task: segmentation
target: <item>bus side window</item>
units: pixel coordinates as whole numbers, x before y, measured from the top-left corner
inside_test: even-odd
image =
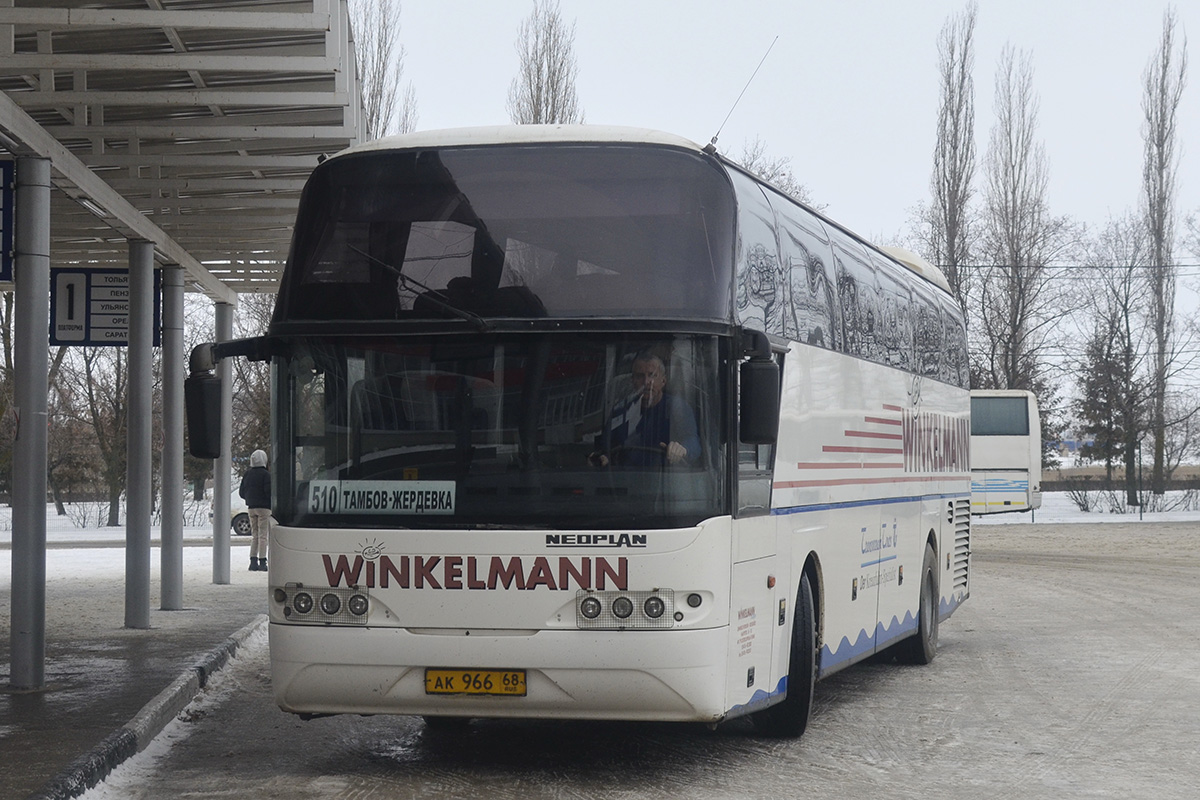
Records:
[[[754,516],[769,513],[770,505],[773,453],[774,445],[758,445],[739,443],[738,452],[738,517]]]
[[[737,447],[737,517],[764,515],[770,513],[775,444],[751,444],[738,441]],[[783,368],[783,358],[776,356],[781,372]]]

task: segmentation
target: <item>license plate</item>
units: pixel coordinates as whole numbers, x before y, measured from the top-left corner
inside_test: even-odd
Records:
[[[479,695],[526,696],[526,674],[524,670],[484,670],[462,669],[425,669],[425,690],[427,694],[458,694]]]

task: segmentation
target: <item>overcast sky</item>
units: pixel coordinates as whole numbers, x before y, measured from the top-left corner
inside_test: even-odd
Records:
[[[867,237],[888,243],[905,234],[914,206],[928,199],[937,101],[937,37],[948,16],[964,9],[966,0],[561,0],[562,15],[576,26],[577,92],[588,123],[650,127],[705,142],[713,136],[774,38],[779,40],[722,132],[717,146],[737,156],[746,142],[761,137],[769,155],[790,157],[793,171],[831,217]],[[1137,205],[1142,161],[1140,80],[1161,36],[1164,2],[1136,0],[980,0],[976,36],[976,133],[981,167],[993,121],[992,93],[998,58],[1006,42],[1031,54],[1040,108],[1038,131],[1049,162],[1051,211],[1095,227]],[[519,25],[532,9],[533,0],[401,0],[401,37],[406,50],[405,77],[416,89],[420,129],[508,123],[506,95],[517,70],[516,38]],[[1180,108],[1179,210],[1200,213],[1200,144],[1200,92],[1200,56],[1193,53],[1191,79]],[[1200,1],[1176,3],[1184,33],[1200,38]],[[1177,260],[1193,263],[1195,257],[1182,253]]]

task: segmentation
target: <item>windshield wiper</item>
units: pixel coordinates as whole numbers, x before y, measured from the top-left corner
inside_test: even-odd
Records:
[[[408,288],[416,287],[424,292],[422,298],[445,312],[474,324],[480,332],[487,333],[492,329],[491,324],[481,316],[473,312],[458,308],[446,302],[439,297],[437,291],[415,279],[406,275],[398,268],[351,244],[348,248],[394,274]]]

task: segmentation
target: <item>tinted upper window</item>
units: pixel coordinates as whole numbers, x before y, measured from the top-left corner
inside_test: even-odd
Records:
[[[303,197],[275,321],[453,318],[456,310],[493,317],[636,315],[726,321],[731,319],[733,204],[729,183],[717,165],[697,154],[660,147],[545,145],[364,153],[331,160],[314,171]]]

